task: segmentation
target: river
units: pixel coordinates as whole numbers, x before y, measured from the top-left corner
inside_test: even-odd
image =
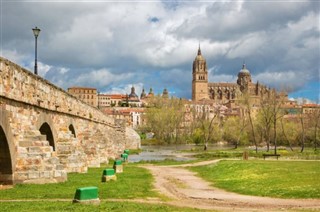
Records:
[[[181,161],[186,161],[195,159],[192,156],[195,154],[191,152],[180,152],[181,150],[202,149],[204,149],[202,145],[197,146],[195,145],[190,145],[183,144],[179,145],[143,145],[141,146],[142,152],[139,154],[132,154],[128,157],[130,162],[149,161],[159,161],[168,159],[172,160]],[[209,145],[207,150],[214,149],[225,149],[229,147],[230,146],[216,145]]]

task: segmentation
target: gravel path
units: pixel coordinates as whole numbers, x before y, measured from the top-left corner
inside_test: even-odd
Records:
[[[154,186],[158,191],[171,199],[168,203],[172,205],[190,207],[202,209],[212,209],[222,211],[278,211],[304,209],[320,210],[320,199],[285,199],[262,197],[243,195],[225,191],[211,186],[211,184],[198,177],[195,173],[183,168],[189,166],[198,166],[216,163],[220,160],[214,160],[212,161],[207,161],[191,164],[168,166],[161,166],[149,165],[141,166],[150,170],[155,179]]]

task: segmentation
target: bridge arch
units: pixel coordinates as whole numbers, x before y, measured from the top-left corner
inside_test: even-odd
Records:
[[[41,113],[38,118],[36,127],[39,129],[40,133],[47,136],[47,140],[49,143],[49,145],[53,147],[53,151],[55,151],[56,147],[57,133],[54,127],[54,125],[53,121],[50,116],[46,113]]]
[[[8,112],[3,110],[0,110],[0,183],[7,184],[13,184],[14,182],[13,178],[13,174],[15,166],[15,160],[16,156],[15,147],[13,142],[13,138],[10,127],[9,122],[8,116]]]
[[[39,129],[39,130],[42,135],[46,135],[46,138],[49,143],[49,145],[53,147],[53,151],[55,151],[55,144],[53,134],[51,128],[47,122],[43,123]]]

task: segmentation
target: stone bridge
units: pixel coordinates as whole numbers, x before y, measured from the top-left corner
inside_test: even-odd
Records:
[[[61,182],[67,180],[67,172],[87,172],[88,167],[99,167],[101,163],[107,163],[110,158],[116,158],[125,148],[132,147],[134,141],[134,146],[139,147],[139,140],[136,133],[122,125],[117,125],[112,118],[105,115],[98,109],[86,104],[55,85],[6,59],[0,57],[0,184],[33,183]]]

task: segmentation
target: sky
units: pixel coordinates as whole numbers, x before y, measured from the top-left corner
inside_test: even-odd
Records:
[[[130,88],[134,86],[139,96],[143,87],[147,93],[151,87],[155,93],[161,93],[166,87],[172,96],[190,99],[192,90],[192,65],[200,43],[202,55],[206,58],[210,82],[235,82],[244,61],[254,81],[289,92],[289,98],[306,99],[320,104],[320,1],[276,1],[272,0],[238,1],[145,1],[90,1],[0,0],[0,55],[24,67],[33,72],[35,52],[35,39],[31,29],[36,26],[41,29],[38,39],[38,71],[40,76],[65,89],[72,86],[95,87],[101,93],[130,93]]]

